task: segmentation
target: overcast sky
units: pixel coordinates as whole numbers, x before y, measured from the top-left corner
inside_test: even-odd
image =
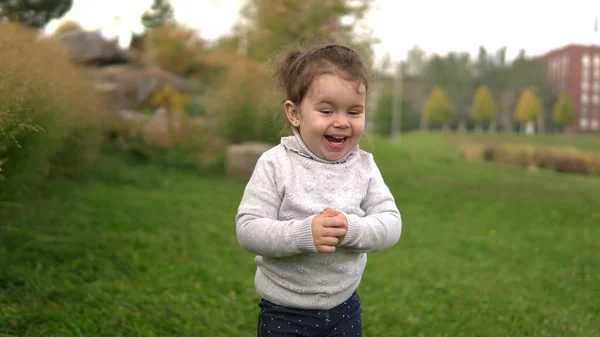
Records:
[[[467,51],[475,54],[481,44],[492,52],[506,45],[509,59],[513,59],[521,48],[526,49],[528,55],[537,55],[569,43],[600,44],[600,33],[594,33],[594,17],[600,15],[600,0],[571,0],[567,1],[517,0],[488,1],[482,0],[377,0],[374,8],[368,15],[367,25],[372,29],[373,35],[382,41],[374,47],[378,60],[388,52],[394,60],[404,59],[409,48],[417,44],[428,53],[445,53],[451,50]],[[104,28],[105,35],[118,35],[123,44],[128,43],[131,31],[141,32],[140,15],[151,5],[152,0],[75,0],[72,9],[62,18],[78,20],[86,29]],[[204,39],[212,39],[227,33],[238,17],[238,10],[244,0],[171,0],[175,13],[176,20],[198,30]],[[54,21],[47,26],[47,31],[53,31],[58,22]],[[115,16],[122,20],[118,29],[113,25]]]

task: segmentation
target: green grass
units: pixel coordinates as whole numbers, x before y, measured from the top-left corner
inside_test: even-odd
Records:
[[[600,179],[547,172],[530,173],[519,168],[459,159],[455,136],[407,134],[398,146],[372,138],[374,155],[403,215],[404,229],[400,244],[386,252],[371,254],[360,290],[364,308],[365,336],[509,336],[595,337],[600,336]],[[252,255],[242,250],[236,242],[234,217],[245,183],[217,176],[203,175],[187,170],[135,165],[108,155],[91,171],[87,180],[81,182],[55,181],[46,184],[43,194],[16,214],[2,214],[0,226],[0,336],[254,336],[258,310],[253,284],[254,266]]]

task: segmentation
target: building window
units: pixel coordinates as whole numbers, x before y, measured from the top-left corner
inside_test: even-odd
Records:
[[[587,104],[589,100],[588,98],[588,94],[586,93],[582,93],[581,95],[581,99],[580,99],[582,106]]]
[[[596,79],[594,82],[593,87],[593,92],[598,93],[600,92],[600,80]]]
[[[582,81],[581,86],[581,88],[583,92],[587,92],[589,89],[589,82],[586,81]]]
[[[596,68],[600,67],[600,54],[596,54],[593,59],[593,63],[595,68]]]
[[[581,129],[587,129],[588,125],[588,120],[584,118],[581,118],[580,121],[580,125]]]
[[[582,63],[583,67],[588,67],[590,64],[590,56],[587,54],[583,54],[582,59]]]
[[[596,106],[600,104],[600,98],[598,94],[596,92],[592,97],[592,103]]]
[[[582,104],[580,112],[580,117],[583,118],[587,119],[588,115],[588,108],[587,104]]]
[[[591,122],[591,129],[596,130],[598,130],[599,126],[598,121],[597,119],[592,119]]]

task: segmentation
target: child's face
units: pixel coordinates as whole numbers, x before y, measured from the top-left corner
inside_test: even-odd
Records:
[[[363,84],[357,89],[357,82],[346,80],[336,75],[330,74],[324,74],[316,77],[299,107],[294,105],[291,101],[286,101],[285,105],[286,113],[290,122],[297,127],[304,142],[314,154],[325,160],[337,160],[342,158],[354,148],[361,139],[365,126],[365,110],[366,92]]]

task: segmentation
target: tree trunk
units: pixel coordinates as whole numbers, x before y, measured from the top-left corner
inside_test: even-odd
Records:
[[[497,120],[492,121],[489,125],[488,130],[489,133],[496,133],[497,131]]]

